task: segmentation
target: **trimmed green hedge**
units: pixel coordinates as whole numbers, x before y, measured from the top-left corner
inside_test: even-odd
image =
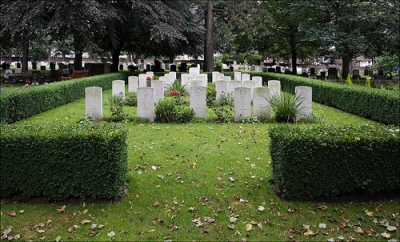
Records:
[[[89,77],[48,84],[35,87],[23,88],[17,90],[2,92],[0,96],[0,123],[12,123],[38,114],[84,97],[86,87],[95,86],[101,87],[105,90],[112,88],[112,81],[120,79],[125,80],[127,74],[126,72],[116,73]]]
[[[400,133],[399,128],[383,126],[371,126],[365,125],[355,128],[351,127],[317,126],[309,127],[294,125],[275,125],[269,131],[270,141],[270,149],[273,171],[273,179],[276,185],[277,191],[287,198],[294,199],[307,199],[319,197],[333,197],[337,195],[355,192],[363,192],[367,194],[396,191],[400,190],[400,180],[399,176],[400,164]]]
[[[400,125],[400,93],[395,91],[384,90],[365,87],[345,85],[307,78],[303,77],[273,73],[256,72],[248,72],[253,76],[262,76],[265,86],[268,80],[277,80],[281,81],[282,90],[288,91],[294,94],[295,86],[312,86],[312,95],[313,101],[329,106],[337,108],[343,111],[351,113],[386,124],[395,125]]]
[[[18,194],[30,197],[35,196],[44,196],[51,200],[62,200],[70,197],[87,198],[115,198],[122,195],[127,169],[127,132],[122,125],[99,123],[89,123],[87,124],[36,126],[1,126],[1,139],[0,141],[1,159],[0,163],[1,179],[1,198],[8,198]]]

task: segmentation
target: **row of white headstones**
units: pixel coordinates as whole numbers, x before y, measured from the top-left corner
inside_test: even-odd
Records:
[[[250,77],[248,73],[234,72],[234,80],[229,76],[225,76],[218,72],[213,72],[212,75],[216,90],[216,99],[218,100],[221,95],[228,94],[232,95],[234,99],[234,121],[238,122],[243,118],[252,116],[257,117],[269,117],[270,113],[270,100],[273,95],[280,97],[281,93],[281,88],[280,81],[276,80],[268,80],[268,86],[262,86],[262,77],[256,76]],[[176,73],[172,72],[159,77],[159,80],[153,80],[154,76],[154,72],[149,72],[136,76],[128,76],[128,92],[137,92],[137,116],[148,120],[154,122],[154,110],[155,104],[164,99],[164,92],[176,79]],[[189,74],[181,74],[181,82],[189,92],[190,98],[190,106],[194,111],[195,117],[202,118],[206,118],[207,99],[206,94],[206,90],[208,82],[207,78],[207,74],[200,74],[200,69],[193,67],[189,69]],[[89,87],[85,89],[86,105],[86,115],[98,120],[102,119],[103,115],[102,104],[102,87]],[[295,88],[295,98],[299,111],[297,120],[312,117],[312,88],[308,86],[299,86]],[[112,82],[112,95],[125,96],[125,81],[121,80],[116,80]],[[147,77],[152,78],[150,87],[147,86]]]

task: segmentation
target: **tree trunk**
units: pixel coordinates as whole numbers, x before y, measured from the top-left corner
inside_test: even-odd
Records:
[[[24,72],[28,71],[28,67],[29,51],[29,40],[24,37],[23,38],[23,46],[22,63],[22,67],[21,71]]]
[[[350,65],[352,58],[350,55],[347,55],[342,57],[342,71],[341,76],[344,78],[342,79],[346,79],[349,73]]]
[[[206,33],[204,51],[204,66],[203,71],[206,72],[212,72],[214,69],[214,62],[213,35],[214,19],[213,8],[213,0],[208,0],[207,4],[205,28],[206,28]]]
[[[81,70],[83,69],[82,64],[82,56],[83,48],[81,40],[82,40],[81,36],[80,36],[79,32],[75,32],[74,35],[74,44],[75,52],[74,69],[77,70]]]
[[[110,72],[118,72],[119,70],[119,58],[121,51],[121,49],[119,48],[112,50],[112,63],[110,68]]]
[[[290,42],[291,54],[292,75],[297,75],[297,54],[296,41],[294,33],[290,38]]]

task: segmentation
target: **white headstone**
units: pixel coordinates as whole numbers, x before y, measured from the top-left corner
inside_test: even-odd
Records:
[[[192,80],[191,80],[188,86],[190,89],[190,87],[201,86],[207,86],[205,85],[204,85],[204,81],[200,79],[194,79]]]
[[[224,76],[224,80],[229,82],[230,80],[231,82],[231,77],[229,76]]]
[[[153,88],[149,87],[139,87],[137,91],[137,114],[139,118],[145,118],[149,120],[150,122],[154,122],[154,105]]]
[[[154,93],[154,103],[158,103],[159,101],[164,99],[164,82],[159,80],[152,80],[151,85],[151,86],[154,90],[153,95]]]
[[[238,122],[243,118],[249,117],[251,114],[251,89],[249,88],[244,87],[234,88],[234,122]]]
[[[193,115],[196,117],[202,118],[206,118],[206,105],[207,107],[206,87],[201,86],[198,86],[194,87],[190,87],[190,108],[192,108],[193,109],[195,114]]]
[[[312,87],[306,86],[298,86],[296,87],[295,88],[295,94],[296,106],[298,107],[299,111],[299,112],[296,118],[297,121],[304,118],[304,119],[308,119],[312,117],[313,112],[312,111]]]
[[[225,95],[229,94],[229,82],[225,81],[217,81],[215,82],[216,92],[216,100],[218,100],[222,94],[226,94]]]
[[[138,78],[139,80],[139,87],[145,87],[147,86],[146,79],[148,75],[144,74],[139,74]]]
[[[102,88],[100,87],[88,87],[86,88],[85,89],[85,97],[86,111],[85,115],[91,117],[96,120],[98,120],[102,119],[103,112],[102,111]]]
[[[177,80],[176,74],[177,73],[172,71],[170,73],[169,71],[170,80],[173,82],[171,83],[175,82],[176,78]]]
[[[216,75],[216,80],[213,82],[221,80],[225,80],[225,78],[224,74],[220,73]]]
[[[270,117],[270,105],[269,101],[271,96],[270,91],[268,87],[257,87],[253,89],[253,116],[260,117],[266,117],[266,118]]]
[[[193,80],[194,76],[190,74],[181,74],[181,85],[182,85],[188,88],[190,86],[190,82]]]
[[[229,82],[229,93],[233,95],[234,89],[238,87],[242,87],[242,82],[237,80],[233,80]]]
[[[195,75],[197,75],[195,76],[200,75],[200,68],[194,67],[190,67],[189,70],[189,74]]]
[[[246,81],[242,81],[242,87],[246,87],[251,89],[251,98],[253,98],[253,89],[255,86],[254,82],[250,80],[244,80]]]
[[[129,76],[128,79],[128,92],[137,92],[137,88],[139,87],[139,81],[138,76]]]
[[[213,82],[217,81],[217,77],[219,73],[220,72],[214,72],[216,71],[212,72],[212,82]]]
[[[201,81],[202,85],[201,83],[201,86],[207,86],[208,82],[207,80],[207,76],[201,75],[197,75],[199,76],[195,76],[193,79],[193,80],[200,81]]]
[[[246,73],[243,73],[242,76],[242,82],[245,81],[251,80],[251,78],[250,74]]]
[[[203,79],[208,83],[208,74],[202,73],[204,74],[200,74],[199,73],[198,78],[202,78]]]
[[[125,81],[121,80],[116,80],[112,81],[112,95],[114,96],[118,96],[125,97]]]
[[[252,82],[253,80],[254,82],[255,87],[262,87],[262,77],[260,76],[253,76],[252,78]]]
[[[270,90],[271,94],[271,96],[276,96],[280,97],[281,95],[280,96],[281,90],[281,86],[280,81],[276,80],[269,80],[268,82],[268,86]]]
[[[242,81],[242,73],[240,72],[234,72],[234,80],[241,81]]]

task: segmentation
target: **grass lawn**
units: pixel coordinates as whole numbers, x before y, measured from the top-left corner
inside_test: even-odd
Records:
[[[85,201],[78,204],[69,202],[39,203],[27,203],[1,200],[1,231],[7,231],[9,236],[20,240],[81,241],[142,241],[157,240],[186,241],[239,241],[243,239],[250,241],[349,241],[388,241],[389,236],[399,241],[399,230],[389,231],[379,224],[387,222],[398,229],[399,221],[399,199],[377,199],[373,197],[367,201],[342,202],[338,200],[323,202],[311,201],[299,202],[281,200],[274,192],[270,180],[272,176],[271,159],[268,149],[269,142],[268,129],[272,124],[219,124],[209,123],[175,124],[125,123],[129,131],[128,140],[128,160],[129,164],[127,192],[121,201],[96,203]],[[19,122],[21,124],[42,124],[60,122],[78,122],[85,112],[85,101],[82,99]],[[320,122],[345,125],[380,124],[315,103],[312,108]],[[111,94],[110,90],[104,92],[104,116],[110,116],[106,100]],[[135,108],[123,107],[130,116],[136,116]]]

